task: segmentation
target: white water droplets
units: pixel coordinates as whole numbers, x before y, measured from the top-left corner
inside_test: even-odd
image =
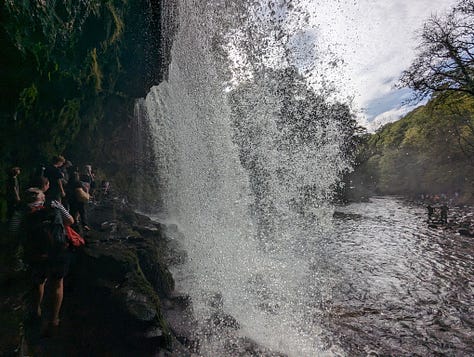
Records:
[[[343,104],[327,100],[334,92],[326,89],[314,92],[296,66],[311,68],[316,53],[302,27],[308,20],[297,1],[243,2],[228,1],[200,2],[181,0],[179,8],[179,27],[173,46],[168,80],[151,90],[145,101],[159,161],[157,174],[162,184],[163,207],[184,235],[178,241],[190,258],[176,272],[178,288],[192,297],[194,311],[202,327],[196,332],[202,340],[202,355],[233,355],[228,350],[239,334],[249,336],[264,346],[289,353],[312,355],[319,352],[319,328],[305,321],[304,294],[308,263],[300,260],[307,249],[307,240],[318,239],[317,233],[330,229],[332,188],[349,165],[342,146],[346,136],[343,121],[351,117],[349,108]],[[231,334],[215,326],[215,314],[230,314],[239,323],[240,330]],[[209,303],[217,297],[220,302],[219,312]],[[314,236],[308,237],[308,226]]]

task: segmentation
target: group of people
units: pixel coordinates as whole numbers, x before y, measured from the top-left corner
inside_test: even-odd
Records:
[[[26,199],[28,196],[28,192],[38,189],[44,192],[45,196],[45,202],[50,202],[55,201],[63,205],[66,209],[75,219],[76,225],[80,223],[82,228],[86,231],[90,230],[87,219],[87,204],[92,196],[96,187],[95,174],[93,173],[91,165],[84,165],[82,171],[76,166],[62,156],[56,156],[49,165],[45,166],[41,165],[34,174],[27,188],[23,193],[20,189],[19,178],[21,171],[20,167],[13,167],[10,171],[7,186],[7,219],[11,220],[17,211],[22,211],[25,207]],[[21,195],[25,195],[23,200]]]
[[[22,191],[20,187],[19,178],[21,171],[20,167],[12,167],[7,185],[7,215],[11,232],[18,235],[23,247],[24,259],[30,269],[34,287],[31,316],[39,322],[42,317],[42,304],[46,282],[48,281],[52,291],[52,306],[48,326],[53,329],[59,326],[59,317],[63,296],[63,280],[69,268],[70,252],[67,236],[73,232],[82,239],[72,227],[81,232],[90,230],[87,220],[87,204],[95,190],[95,176],[90,165],[85,165],[82,171],[62,156],[55,156],[49,165],[39,167],[26,190]],[[54,235],[58,227],[62,230],[57,239]]]
[[[448,224],[448,220],[449,206],[455,203],[459,197],[459,193],[455,192],[452,196],[444,193],[438,194],[420,194],[419,198],[420,198],[423,203],[427,204],[426,206],[428,214],[427,222],[434,224]]]

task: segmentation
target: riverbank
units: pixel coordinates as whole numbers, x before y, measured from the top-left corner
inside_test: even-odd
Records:
[[[437,196],[424,196],[422,195],[415,198],[407,199],[407,202],[426,208],[427,219],[427,223],[430,228],[447,230],[457,234],[469,237],[474,237],[474,206],[471,204],[466,204],[462,202],[458,202],[455,198],[449,197],[440,198]],[[442,210],[445,210],[445,218],[443,218]]]
[[[0,344],[0,356],[27,355],[52,356],[102,356],[106,355],[123,356],[190,356],[191,352],[179,341],[180,337],[170,326],[164,315],[173,315],[175,321],[188,324],[187,329],[191,328],[192,322],[188,297],[174,295],[174,280],[166,266],[179,258],[179,253],[169,250],[164,226],[136,213],[118,198],[97,205],[90,205],[90,224],[93,229],[86,236],[86,246],[75,251],[70,271],[64,283],[64,299],[61,315],[61,325],[54,335],[46,335],[46,321],[31,321],[27,320],[30,289],[29,275],[18,260],[21,255],[11,254],[17,251],[17,247],[2,234],[2,268],[0,282],[2,298],[0,324],[1,335]],[[42,316],[49,314],[47,309]],[[45,302],[49,301],[46,294]]]
[[[401,199],[408,203],[420,206],[426,208],[426,213],[427,223],[433,228],[444,228],[463,235],[470,236],[474,236],[474,202],[471,195],[467,194],[462,195],[456,194],[451,195],[443,194],[419,194],[415,195],[407,194],[403,195],[375,194],[369,190],[361,190],[361,188],[347,191],[343,199],[338,199],[337,204],[347,205],[353,203],[368,203],[374,197],[396,197]],[[443,220],[441,212],[443,206],[446,206],[446,219]],[[428,207],[431,207],[432,215],[428,215]]]

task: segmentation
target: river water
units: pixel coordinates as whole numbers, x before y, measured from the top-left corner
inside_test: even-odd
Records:
[[[422,207],[408,204],[402,200],[391,198],[373,198],[370,203],[353,204],[338,209],[341,213],[335,221],[335,235],[324,244],[324,252],[321,264],[314,264],[314,279],[318,283],[318,276],[329,270],[333,272],[333,295],[325,304],[322,314],[323,323],[351,355],[363,355],[371,350],[383,355],[419,355],[423,356],[442,355],[466,356],[474,354],[474,246],[473,239],[445,231],[428,228],[426,222],[426,210]]]
[[[291,356],[431,356],[435,355],[466,356],[474,354],[474,243],[472,239],[446,230],[428,228],[425,208],[394,197],[377,197],[366,203],[356,203],[336,208],[330,229],[326,229],[323,236],[319,230],[314,236],[309,233],[300,239],[294,239],[292,247],[285,247],[285,251],[260,251],[258,264],[251,264],[253,271],[243,271],[237,266],[230,266],[230,270],[237,269],[245,279],[226,285],[219,285],[223,290],[199,276],[199,272],[190,270],[187,264],[173,268],[178,290],[194,296],[195,308],[200,311],[201,330],[195,332],[202,344],[199,354],[206,356],[286,355]],[[220,310],[237,320],[238,328],[232,328],[232,334],[215,325],[208,317],[215,311],[216,295]],[[247,347],[235,336],[248,338],[269,349],[249,352]],[[228,259],[219,248],[217,254],[224,260]],[[205,287],[199,285],[198,281],[206,281]],[[216,270],[222,269],[218,261],[216,265]]]

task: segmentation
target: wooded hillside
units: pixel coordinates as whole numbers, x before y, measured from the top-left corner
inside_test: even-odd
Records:
[[[377,133],[364,137],[359,148],[356,169],[350,178],[349,196],[356,197],[371,194],[388,194],[415,195],[423,193],[440,193],[453,194],[458,193],[464,201],[472,200],[474,188],[474,99],[469,95],[457,94],[453,95],[441,95],[415,110],[400,120],[382,127]]]

